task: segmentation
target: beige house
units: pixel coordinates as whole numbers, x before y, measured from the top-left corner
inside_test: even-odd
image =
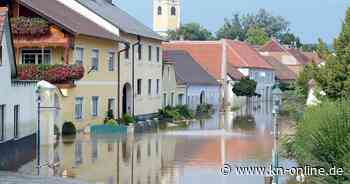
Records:
[[[54,82],[60,89],[64,96],[62,100],[61,111],[63,121],[72,121],[80,130],[94,123],[101,123],[105,117],[107,111],[112,110],[116,119],[127,113],[135,116],[146,117],[157,112],[161,105],[161,99],[160,95],[162,66],[161,61],[161,37],[129,15],[121,10],[110,1],[105,0],[96,2],[87,0],[74,0],[70,1],[56,0],[49,1],[43,0],[18,0],[13,2],[12,17],[27,17],[29,22],[36,18],[48,24],[48,29],[45,34],[32,36],[25,35],[14,35],[14,41],[18,64],[24,67],[34,65],[60,65],[59,71],[64,72],[66,68],[61,66],[68,66],[72,70],[67,80]],[[84,67],[83,79],[75,76],[80,67]],[[49,75],[46,75],[47,80],[57,80]]]
[[[185,105],[186,103],[186,85],[176,75],[175,68],[175,63],[172,61],[165,59],[164,60],[163,74],[162,83],[163,83],[162,88],[162,107],[171,106],[181,105]]]

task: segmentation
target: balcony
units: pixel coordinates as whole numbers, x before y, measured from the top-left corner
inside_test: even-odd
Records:
[[[19,51],[19,50],[25,48],[25,49],[32,48],[38,49],[53,48],[60,48],[58,47],[64,48],[64,63],[69,64],[69,50],[72,44],[72,35],[64,32],[58,27],[47,22],[46,20],[39,18],[24,17],[20,16],[21,17],[15,17],[11,18],[11,24],[14,43],[16,50],[17,56]]]
[[[21,65],[17,65],[18,73],[18,78],[21,80],[44,80],[56,85],[59,87],[63,87],[66,88],[70,87],[74,87],[74,81],[82,79],[84,75],[84,67],[81,65],[44,65],[20,64]]]

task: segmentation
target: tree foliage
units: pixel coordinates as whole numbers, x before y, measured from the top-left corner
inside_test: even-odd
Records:
[[[242,96],[249,97],[257,96],[256,92],[257,82],[253,80],[249,79],[249,77],[244,77],[246,78],[243,78],[238,82],[234,84],[233,89],[232,89],[234,93],[238,96]]]
[[[171,40],[199,40],[201,41],[206,40],[210,40],[214,39],[211,32],[210,32],[205,28],[199,24],[197,23],[189,23],[181,26],[179,29],[175,30],[169,30],[168,33],[168,39]]]
[[[260,28],[250,28],[247,33],[247,40],[250,44],[255,45],[262,45],[269,41],[269,39],[270,39],[268,35],[265,31],[264,29]]]
[[[326,60],[326,61],[332,58],[329,57],[332,57],[332,53],[329,48],[328,48],[326,43],[320,38],[318,40],[318,45],[317,43],[316,49],[315,49],[320,58]]]
[[[317,74],[318,68],[315,64],[308,64],[310,65],[306,65],[303,70],[299,73],[297,80],[295,82],[295,88],[298,96],[303,97],[301,98],[306,99],[308,95],[309,89],[309,81],[315,78]]]
[[[350,101],[338,101],[336,102],[326,102],[316,107],[307,110],[301,122],[297,124],[296,134],[287,141],[285,145],[290,155],[296,157],[299,164],[315,166],[325,168],[328,172],[332,167],[341,168],[344,170],[343,176],[317,176],[309,178],[312,183],[317,183],[334,184],[332,183],[346,184],[350,179],[350,164],[349,166],[350,156],[348,152],[350,149]]]
[[[248,30],[252,28],[259,28],[263,29],[267,33],[268,37],[275,37],[280,39],[282,35],[288,32],[289,28],[289,22],[280,16],[275,16],[269,13],[266,9],[261,9],[255,14],[244,14],[242,15],[238,13],[234,14],[232,18],[226,18],[224,24],[217,33],[217,38],[219,39],[223,38],[232,39],[237,39],[243,41],[247,39]]]
[[[329,53],[326,49],[325,45],[321,40],[318,47],[318,51],[322,57],[326,57],[327,61],[325,65],[320,67],[315,78],[322,89],[330,99],[349,98],[350,96],[350,35],[350,8],[348,8],[346,16],[344,24],[343,22],[342,30],[339,36],[335,42],[335,56]]]

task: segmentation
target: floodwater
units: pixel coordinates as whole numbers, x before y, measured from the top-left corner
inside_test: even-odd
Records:
[[[48,164],[40,169],[40,176],[55,176],[73,178],[95,184],[211,184],[227,184],[231,183],[246,184],[264,184],[265,176],[239,176],[234,169],[226,177],[221,173],[221,169],[227,162],[233,166],[270,166],[273,144],[273,137],[271,133],[273,129],[273,122],[270,103],[257,103],[249,105],[246,109],[231,113],[216,113],[209,119],[192,122],[185,126],[146,133],[125,136],[105,137],[92,137],[86,134],[80,134],[75,137],[61,139],[54,145],[41,148],[41,161],[43,165]],[[18,169],[18,173],[33,174],[38,174],[34,168],[35,160]],[[293,161],[280,158],[280,165],[290,167],[296,165]],[[280,177],[280,183],[284,183],[286,177]]]

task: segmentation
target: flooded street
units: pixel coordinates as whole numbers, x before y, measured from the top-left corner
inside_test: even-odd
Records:
[[[185,126],[169,129],[160,129],[155,132],[115,137],[92,137],[86,134],[80,134],[75,137],[61,139],[54,145],[41,148],[41,161],[51,163],[56,163],[40,169],[40,176],[55,176],[72,178],[94,184],[187,184],[191,183],[212,184],[226,184],[231,183],[264,184],[264,176],[239,176],[233,172],[226,177],[220,171],[226,162],[236,166],[251,166],[270,165],[273,145],[271,105],[262,103],[249,106],[247,110],[227,114],[215,113],[210,119],[192,122]],[[17,172],[35,175],[37,170],[34,169],[35,160],[19,168]],[[280,164],[287,167],[294,166],[294,162],[280,158]],[[282,182],[286,179],[281,177]]]

